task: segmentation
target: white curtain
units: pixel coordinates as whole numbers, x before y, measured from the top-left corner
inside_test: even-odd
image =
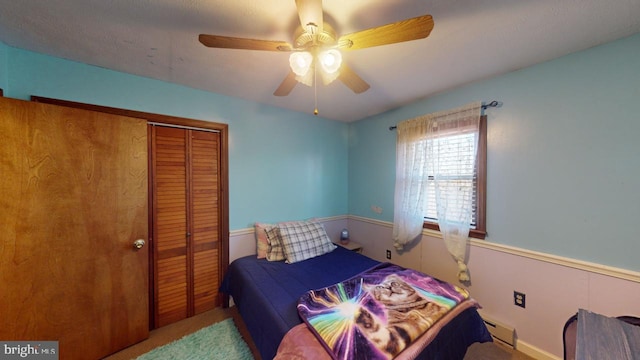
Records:
[[[426,156],[425,136],[428,130],[430,123],[428,116],[423,116],[414,119],[401,122],[397,126],[396,167],[396,178],[394,202],[394,222],[393,233],[394,247],[398,250],[403,250],[404,246],[413,240],[421,234],[427,203],[427,170],[424,160]]]
[[[478,143],[479,123],[481,112],[481,102],[476,102],[456,109],[425,115],[399,123],[397,127],[396,182],[394,204],[394,219],[393,238],[395,248],[399,250],[421,234],[423,221],[428,209],[435,204],[439,227],[448,250],[458,264],[458,277],[460,281],[469,281],[469,276],[465,262],[469,229],[471,224],[473,207],[473,177]],[[435,196],[429,194],[428,188],[430,181],[435,188]]]

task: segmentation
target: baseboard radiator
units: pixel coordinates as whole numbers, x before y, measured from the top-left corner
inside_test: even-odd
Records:
[[[493,338],[513,348],[515,343],[514,339],[515,329],[510,326],[500,322],[490,317],[485,314],[480,314],[483,320]]]

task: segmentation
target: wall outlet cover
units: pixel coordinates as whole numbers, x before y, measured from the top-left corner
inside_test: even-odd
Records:
[[[525,294],[520,292],[514,291],[514,305],[524,308],[526,307],[526,296]]]

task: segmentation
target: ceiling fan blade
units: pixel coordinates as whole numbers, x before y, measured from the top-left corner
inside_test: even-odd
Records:
[[[429,35],[435,25],[431,15],[425,15],[373,28],[368,29],[345,35],[340,37],[338,43],[340,48],[346,50],[353,50],[395,43],[425,38]]]
[[[277,96],[287,96],[293,89],[296,85],[297,84],[296,75],[293,71],[290,71],[278,88],[275,90],[274,95]]]
[[[340,73],[338,78],[348,87],[355,93],[358,94],[364,92],[370,88],[370,85],[361,78],[349,67],[343,62],[340,69]]]
[[[323,29],[323,15],[322,0],[296,0],[296,4],[300,21],[302,28],[312,34],[317,33],[322,33]],[[309,26],[309,24],[315,25],[315,29]]]
[[[217,48],[240,49],[249,50],[280,51],[292,51],[292,47],[289,43],[282,41],[259,40],[253,39],[222,36],[215,35],[199,34],[199,41],[204,45],[208,47]]]

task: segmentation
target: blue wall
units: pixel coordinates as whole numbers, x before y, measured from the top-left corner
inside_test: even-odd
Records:
[[[349,214],[389,221],[393,221],[393,200],[395,168],[395,133],[388,130],[389,126],[418,115],[455,107],[474,101],[500,100],[504,106],[487,110],[488,120],[487,241],[638,271],[640,267],[640,240],[637,229],[640,218],[640,119],[638,108],[640,97],[640,34],[528,68],[456,89],[350,125],[349,170]],[[379,206],[383,210],[381,214],[372,211],[371,206]]]
[[[31,95],[35,95],[190,118],[229,124],[229,170],[230,230],[251,227],[255,221],[278,221],[343,215],[347,214],[347,124],[211,93],[160,81],[140,77],[30,52],[0,44],[0,85],[4,85],[5,96],[27,100]]]
[[[500,100],[504,106],[488,110],[488,158],[487,241],[638,271],[640,244],[635,230],[640,214],[640,120],[635,109],[640,95],[640,38],[640,34],[495,78],[473,84],[350,124],[341,123],[229,97],[41,55],[0,44],[0,84],[8,97],[27,99],[30,94],[225,123],[229,123],[230,225],[231,230],[249,227],[255,221],[273,221],[349,214],[392,222],[395,163],[395,133],[388,130],[389,126],[417,115],[459,106],[472,101]],[[382,208],[381,214],[372,211],[372,206]]]
[[[7,85],[7,46],[0,42],[0,88],[6,91]]]

